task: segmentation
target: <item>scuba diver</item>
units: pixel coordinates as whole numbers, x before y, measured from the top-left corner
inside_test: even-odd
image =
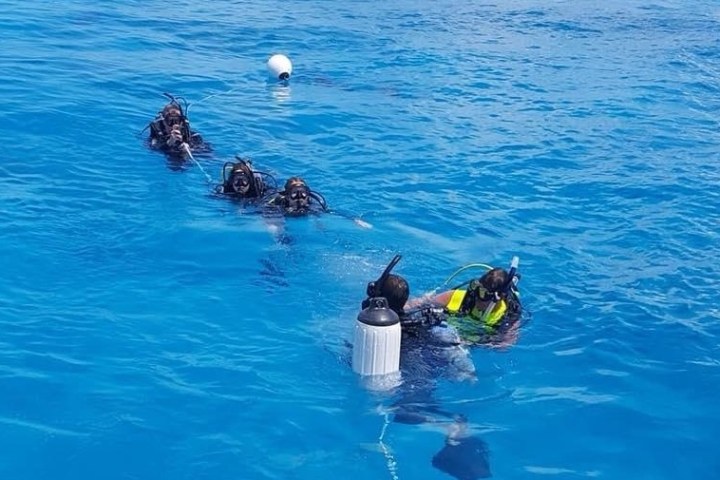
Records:
[[[401,357],[401,366],[403,362],[403,351],[406,346],[412,344],[411,339],[420,339],[436,357],[444,357],[445,361],[437,363],[441,368],[450,367],[444,374],[455,379],[468,379],[473,380],[475,376],[475,369],[468,352],[454,327],[447,322],[448,316],[443,308],[433,304],[425,303],[411,307],[407,304],[410,291],[408,282],[402,276],[390,273],[402,256],[396,255],[379,278],[375,281],[368,283],[366,290],[367,298],[361,303],[361,310],[369,307],[373,298],[382,297],[387,300],[388,307],[398,315],[402,332]]]
[[[291,177],[286,182],[283,190],[276,193],[265,204],[266,208],[277,211],[286,216],[303,216],[312,213],[319,213],[328,211],[326,200],[321,194],[310,189],[305,181],[300,177]]]
[[[464,341],[469,344],[498,345],[504,346],[512,343],[516,340],[522,311],[517,285],[519,278],[517,272],[518,258],[514,256],[509,271],[483,264],[474,264],[462,268],[452,275],[444,284],[448,283],[460,272],[473,267],[481,267],[487,270],[480,278],[473,279],[447,291],[432,296],[429,300],[430,304],[443,308],[448,315],[448,322],[456,327]],[[422,300],[415,300],[411,303],[418,303]]]
[[[285,217],[299,217],[329,212],[325,198],[319,193],[310,189],[305,181],[300,177],[291,177],[286,182],[282,190],[278,191],[276,188],[268,189],[258,205],[259,212],[263,216],[269,232],[273,234],[279,243],[287,245],[294,243],[294,239],[285,232]]]
[[[371,224],[354,215],[345,212],[330,210],[326,200],[322,194],[309,188],[306,181],[297,175],[288,179],[281,191],[272,192],[264,198],[263,212],[266,217],[295,217],[306,216],[311,214],[318,215],[322,213],[330,213],[352,221],[361,228],[369,229],[373,228]],[[279,223],[274,226],[279,227]]]
[[[402,338],[400,349],[400,369],[402,382],[396,391],[397,397],[392,406],[393,422],[412,425],[431,424],[446,426],[445,446],[433,456],[432,466],[460,480],[471,480],[490,477],[489,450],[486,443],[476,435],[471,435],[467,418],[461,414],[445,411],[434,397],[438,382],[443,377],[455,380],[475,380],[475,367],[457,332],[446,320],[445,309],[426,304],[413,308],[406,308],[409,292],[409,284],[402,276],[389,273],[402,257],[396,255],[380,277],[376,281],[368,283],[366,292],[368,296],[362,303],[362,309],[370,307],[379,296],[387,300],[387,306],[397,314],[400,320]]]
[[[253,170],[251,161],[236,156],[236,162],[226,162],[223,167],[222,173],[223,183],[215,188],[218,193],[240,199],[255,200],[260,199],[277,191],[277,183],[274,177],[269,173]]]
[[[149,143],[152,148],[160,150],[170,155],[183,157],[199,150],[210,150],[198,133],[192,130],[186,114],[187,108],[187,101],[181,97],[175,97],[167,93],[163,93],[170,101],[158,114],[154,120],[145,128],[150,128]]]

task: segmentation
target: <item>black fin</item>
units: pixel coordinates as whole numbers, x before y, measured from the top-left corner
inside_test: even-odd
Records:
[[[432,465],[436,468],[450,475],[459,480],[476,480],[484,478],[488,478],[492,476],[489,461],[489,452],[487,444],[477,436],[470,436],[457,438],[449,436],[443,449],[434,456],[432,460]]]

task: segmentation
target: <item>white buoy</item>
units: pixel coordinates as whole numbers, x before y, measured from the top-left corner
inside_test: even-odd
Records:
[[[280,54],[276,54],[271,56],[267,63],[268,70],[273,78],[285,81],[289,80],[293,69],[290,59],[284,55]]]
[[[397,314],[388,307],[386,298],[370,298],[370,305],[361,311],[357,318],[354,335],[352,365],[355,372],[363,376],[372,375],[385,375],[399,372],[401,337],[401,325]]]

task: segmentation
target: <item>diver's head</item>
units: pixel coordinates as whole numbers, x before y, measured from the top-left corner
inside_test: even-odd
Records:
[[[241,195],[247,195],[250,191],[252,187],[252,173],[245,163],[239,163],[234,165],[227,180],[227,189],[229,192]]]
[[[299,177],[291,177],[286,183],[283,191],[284,207],[287,213],[297,215],[306,213],[309,209],[311,200],[310,191],[305,181]]]
[[[404,311],[404,307],[409,297],[409,286],[406,280],[401,276],[390,273],[380,286],[378,295],[387,299],[390,308],[399,315],[403,315]]]
[[[504,289],[507,283],[508,278],[508,274],[503,268],[493,268],[484,274],[480,279],[473,282],[475,284],[470,287],[478,300],[487,302],[499,300],[504,293]]]
[[[164,107],[161,114],[166,124],[171,127],[177,125],[182,125],[185,119],[182,111],[180,107],[175,103],[170,103]]]
[[[487,272],[479,279],[473,280],[468,287],[468,302],[465,310],[474,316],[481,317],[484,310],[489,305],[494,302],[498,302],[506,297],[505,290],[508,280],[508,273],[501,268],[493,268]]]
[[[506,285],[508,278],[508,274],[503,268],[493,268],[483,275],[480,280],[481,285],[489,292],[493,293],[502,291]]]

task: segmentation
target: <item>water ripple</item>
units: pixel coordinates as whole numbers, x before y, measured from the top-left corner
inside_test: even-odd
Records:
[[[6,458],[0,465],[2,478],[377,478],[388,474],[386,457],[365,447],[376,442],[385,419],[377,413],[393,399],[363,391],[347,363],[346,341],[367,281],[376,277],[396,252],[405,255],[399,267],[417,294],[433,289],[460,265],[477,261],[506,264],[515,253],[521,257],[521,289],[529,320],[512,348],[471,352],[481,378],[473,385],[439,382],[438,403],[463,415],[490,446],[494,475],[501,479],[544,475],[622,478],[711,478],[718,465],[712,447],[718,419],[714,398],[718,378],[718,224],[720,51],[715,37],[720,17],[712,2],[576,3],[354,2],[340,5],[318,0],[289,5],[272,2],[159,3],[127,0],[100,8],[78,3],[12,3],[0,13],[4,45],[0,55],[1,131],[7,141],[0,170],[0,257],[0,358],[0,414]],[[362,231],[341,215],[284,223],[288,244],[278,244],[264,219],[216,197],[195,164],[177,164],[145,148],[141,131],[163,105],[165,91],[188,97],[192,123],[215,148],[197,161],[218,182],[223,163],[241,153],[280,179],[299,174],[326,197],[334,211],[369,220],[375,228]],[[392,424],[387,433],[402,478],[427,478],[432,457],[445,442],[442,424],[415,428]],[[264,61],[279,50],[295,61],[295,75],[287,87],[266,82]]]

